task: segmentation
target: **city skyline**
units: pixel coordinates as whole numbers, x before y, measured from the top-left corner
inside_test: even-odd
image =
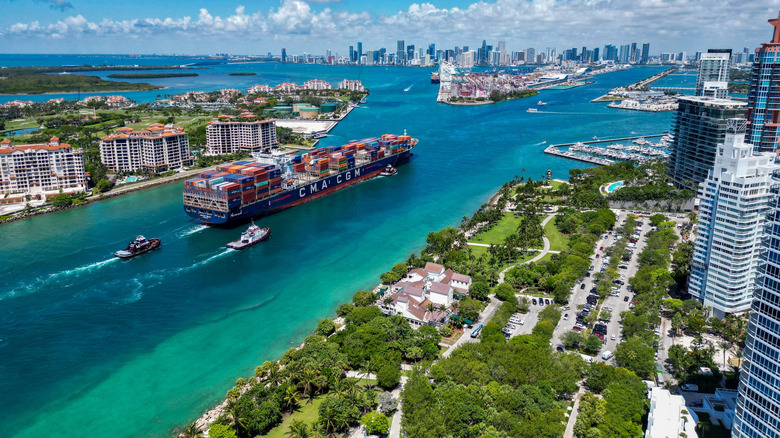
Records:
[[[196,54],[229,53],[248,55],[280,54],[282,46],[291,54],[309,53],[318,55],[330,50],[335,54],[346,55],[348,46],[362,40],[364,50],[393,49],[396,41],[402,39],[421,48],[433,43],[439,46],[478,46],[485,39],[496,44],[500,40],[506,41],[506,50],[557,48],[559,52],[571,47],[617,45],[630,41],[650,42],[652,55],[668,52],[694,52],[706,47],[754,48],[767,39],[767,30],[754,24],[774,15],[780,6],[780,0],[759,4],[732,2],[707,4],[691,1],[648,0],[637,3],[621,0],[615,2],[572,0],[553,2],[537,0],[452,1],[446,5],[398,0],[365,3],[352,0],[285,0],[265,2],[260,6],[204,1],[194,5],[177,1],[162,4],[141,0],[129,4],[111,5],[90,0],[58,0],[18,1],[0,0],[6,13],[0,18],[0,39],[3,53],[83,53]],[[722,27],[712,23],[724,23],[730,32],[722,32]]]

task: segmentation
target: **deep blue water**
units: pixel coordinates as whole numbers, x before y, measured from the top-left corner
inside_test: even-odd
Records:
[[[161,436],[194,419],[224,396],[237,377],[251,374],[255,366],[300,343],[320,318],[329,316],[358,289],[375,286],[379,274],[423,246],[427,232],[456,224],[488,199],[503,182],[522,172],[535,179],[551,168],[554,177],[567,178],[568,170],[583,164],[542,154],[545,145],[627,135],[659,133],[670,128],[671,113],[619,112],[589,101],[610,89],[651,75],[660,69],[642,68],[598,76],[595,84],[570,90],[544,91],[541,97],[548,104],[540,114],[525,113],[539,98],[516,100],[488,106],[458,107],[434,103],[437,87],[430,84],[428,69],[264,64],[220,66],[197,78],[165,79],[173,91],[186,86],[205,90],[317,78],[332,81],[358,77],[372,90],[367,102],[342,122],[322,144],[337,145],[352,139],[406,131],[420,140],[414,159],[391,178],[376,179],[262,220],[274,233],[269,241],[241,252],[224,250],[225,243],[236,238],[241,230],[210,229],[191,222],[182,210],[180,182],[79,208],[0,226],[0,417],[0,435],[26,437],[59,436]],[[110,255],[138,233],[163,239],[162,249],[128,261],[115,261]],[[227,71],[258,71],[259,77],[227,77]],[[76,62],[36,57],[60,64]]]

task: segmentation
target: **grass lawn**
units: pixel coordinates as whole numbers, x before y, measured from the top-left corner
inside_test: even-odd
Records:
[[[708,414],[704,413],[696,413],[700,421],[699,422],[696,429],[699,438],[728,438],[732,435],[729,430],[722,426],[716,426],[711,423]]]
[[[549,261],[552,257],[555,254],[551,253],[549,253],[547,254],[535,263],[540,263]]]
[[[316,421],[318,417],[318,408],[326,396],[319,396],[314,398],[312,403],[307,404],[305,397],[301,401],[300,408],[291,415],[287,414],[284,415],[282,423],[278,426],[270,430],[266,436],[276,438],[286,438],[285,433],[294,419],[303,421],[310,424]]]
[[[550,241],[550,250],[556,251],[560,251],[564,250],[568,247],[568,243],[569,239],[565,236],[558,230],[556,225],[554,219],[552,219],[546,224],[544,229],[545,235]]]
[[[521,220],[512,213],[504,213],[504,217],[499,221],[489,230],[480,232],[471,239],[470,242],[488,244],[503,244],[507,236],[514,234],[520,224]]]

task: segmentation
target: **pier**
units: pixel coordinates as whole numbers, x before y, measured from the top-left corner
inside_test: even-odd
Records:
[[[543,151],[547,154],[553,155],[576,160],[596,165],[607,165],[614,164],[616,160],[581,154],[566,150],[561,150],[561,148],[569,147],[577,145],[595,145],[603,143],[611,143],[638,140],[639,139],[661,138],[669,134],[654,134],[652,135],[636,136],[605,139],[600,139],[589,141],[550,145]]]

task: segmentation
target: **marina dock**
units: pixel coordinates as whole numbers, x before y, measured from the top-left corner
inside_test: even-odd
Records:
[[[663,138],[669,134],[654,134],[652,135],[636,136],[628,137],[605,139],[599,139],[590,141],[550,145],[543,151],[547,154],[554,155],[579,161],[597,165],[609,165],[619,161],[626,161],[622,159],[611,159],[598,156],[579,153],[569,150],[563,150],[563,148],[595,146],[603,143],[610,144],[621,142],[640,140],[644,140],[652,138]],[[604,148],[605,153],[610,149]]]

